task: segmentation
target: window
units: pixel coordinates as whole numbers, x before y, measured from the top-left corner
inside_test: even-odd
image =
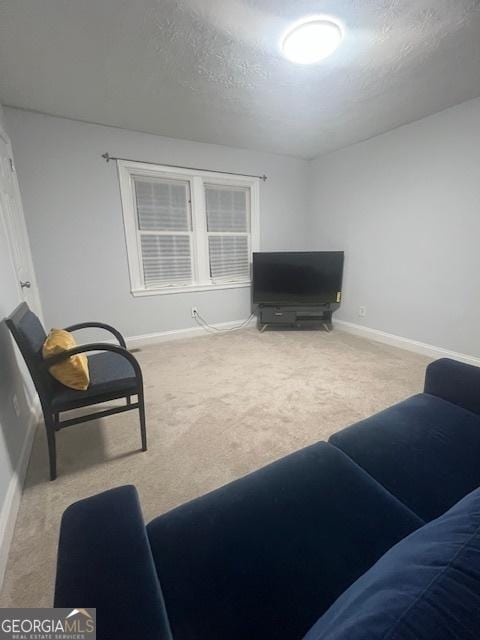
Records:
[[[119,161],[119,172],[132,293],[138,295],[245,286],[250,285],[252,252],[258,249],[258,180],[209,172],[192,173],[186,170],[123,161]]]

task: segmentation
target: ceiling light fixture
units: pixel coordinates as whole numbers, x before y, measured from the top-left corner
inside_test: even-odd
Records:
[[[328,18],[311,18],[298,23],[287,32],[282,41],[281,47],[284,55],[288,60],[300,64],[312,64],[318,62],[333,53],[340,43],[343,37],[343,33],[339,24]]]

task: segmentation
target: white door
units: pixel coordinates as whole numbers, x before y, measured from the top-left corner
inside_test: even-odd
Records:
[[[5,227],[13,266],[17,276],[19,295],[20,299],[24,300],[36,314],[42,317],[41,308],[31,255],[29,241],[24,217],[16,171],[10,142],[0,129],[0,214],[1,218],[0,222]]]

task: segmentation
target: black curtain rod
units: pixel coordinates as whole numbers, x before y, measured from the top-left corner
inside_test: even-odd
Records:
[[[183,166],[179,165],[175,165],[160,163],[156,163],[148,161],[140,161],[127,158],[117,157],[112,156],[107,152],[100,156],[105,159],[107,163],[112,160],[119,160],[129,162],[140,162],[143,164],[157,165],[167,166],[172,168],[176,168],[189,170],[196,171],[214,171],[212,172],[228,175],[257,178],[265,182],[267,180],[267,176],[265,174],[261,176],[249,174],[244,174],[232,172],[217,170],[208,170],[203,168]]]

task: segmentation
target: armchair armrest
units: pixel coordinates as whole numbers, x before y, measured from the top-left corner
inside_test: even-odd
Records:
[[[144,638],[155,640],[172,640],[171,633],[162,593],[135,487],[130,485],[116,488],[77,502],[67,508],[62,517],[58,554],[54,606],[64,608],[81,606],[97,608],[97,637],[106,640],[128,640]]]
[[[82,323],[78,323],[65,328],[65,331],[71,332],[82,329],[87,328],[100,328],[109,332],[117,339],[119,343],[122,347],[126,348],[126,343],[124,338],[120,332],[112,326],[105,323],[99,322],[84,322]]]
[[[475,413],[480,414],[480,367],[470,365],[446,358],[442,358],[428,365],[426,372],[424,392],[434,395]]]
[[[70,357],[81,353],[85,353],[93,351],[111,351],[127,359],[131,364],[139,381],[143,383],[143,377],[140,365],[134,355],[129,352],[126,348],[108,343],[89,343],[91,344],[80,345],[68,350],[63,351],[43,360],[40,364],[41,369],[48,369],[52,366]]]

